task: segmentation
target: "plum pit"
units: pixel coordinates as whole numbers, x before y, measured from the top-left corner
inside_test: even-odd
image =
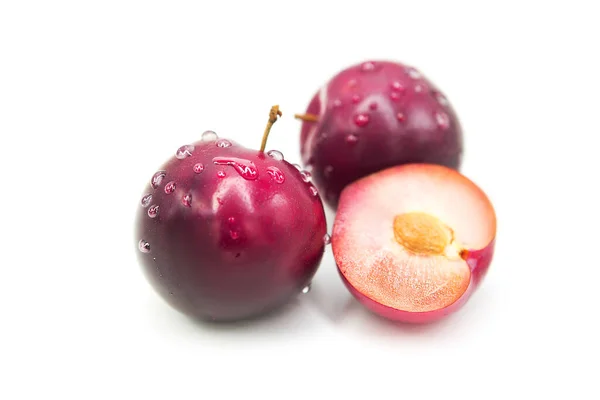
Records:
[[[395,240],[406,249],[415,254],[426,256],[434,256],[443,255],[449,258],[463,257],[467,252],[455,242],[453,230],[438,218],[428,213],[416,211],[396,215],[394,219],[393,226]]]

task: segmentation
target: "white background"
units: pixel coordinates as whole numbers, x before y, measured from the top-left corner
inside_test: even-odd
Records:
[[[123,399],[460,398],[598,398],[598,300],[600,219],[598,138],[600,134],[599,15],[595,2],[471,1],[272,1],[118,1],[2,1],[0,8],[0,269],[0,399]],[[299,161],[298,143],[300,123],[291,116],[303,110],[318,87],[343,67],[371,58],[398,60],[414,65],[443,89],[461,118],[466,138],[463,171],[489,194],[498,212],[497,253],[484,284],[460,312],[436,325],[401,327],[371,315],[353,300],[338,279],[329,247],[311,291],[274,316],[248,324],[217,326],[194,323],[168,308],[144,281],[132,247],[133,218],[143,187],[154,170],[181,145],[197,139],[208,128],[250,147],[258,147],[270,105],[279,104],[285,115],[274,127],[268,147],[281,150],[289,161]]]

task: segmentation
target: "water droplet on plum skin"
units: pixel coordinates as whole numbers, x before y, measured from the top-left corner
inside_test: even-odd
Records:
[[[328,178],[330,177],[332,173],[334,168],[330,165],[329,165],[325,167],[323,172],[325,177]]]
[[[191,207],[192,203],[192,196],[191,194],[187,194],[182,197],[182,204],[187,207]]]
[[[204,170],[204,165],[202,163],[198,163],[193,166],[193,171],[197,174],[199,174],[203,172]]]
[[[302,294],[307,294],[309,293],[311,289],[311,285],[310,284],[308,285],[301,290]]]
[[[181,160],[191,156],[195,148],[193,145],[184,145],[177,149],[176,154],[175,153],[176,158]]]
[[[434,96],[440,105],[444,106],[448,106],[449,105],[449,101],[447,99],[443,94],[439,92],[435,92],[434,95]]]
[[[267,155],[277,161],[283,161],[284,159],[284,154],[277,150],[271,150],[267,152]]]
[[[310,186],[310,191],[313,196],[317,196],[318,195],[318,191],[315,186]]]
[[[373,102],[369,104],[369,109],[373,110],[377,110],[378,108],[378,104],[377,102]]]
[[[227,148],[232,146],[232,144],[229,140],[225,139],[218,139],[216,143],[217,147],[223,148]]]
[[[331,242],[331,236],[327,233],[326,233],[323,238],[323,241],[325,245],[329,245]]]
[[[401,112],[398,112],[396,115],[396,119],[400,122],[404,122],[406,119],[405,115]]]
[[[210,141],[214,141],[218,139],[218,134],[217,136],[216,132],[210,130],[206,130],[208,131],[203,132],[201,136],[201,140],[206,142]]]
[[[392,90],[397,91],[404,91],[405,89],[401,82],[399,81],[393,81],[390,86],[391,86]]]
[[[435,115],[435,119],[437,124],[439,128],[444,129],[448,129],[450,125],[450,121],[449,117],[446,113],[442,112],[436,112]]]
[[[393,101],[398,101],[402,97],[400,93],[398,92],[391,92],[389,95],[390,99]]]
[[[164,188],[164,192],[167,194],[171,194],[175,191],[176,187],[176,183],[173,181],[171,181],[167,183]]]
[[[345,142],[349,144],[353,144],[357,143],[358,139],[358,138],[356,135],[352,134],[348,134],[345,138]]]
[[[231,224],[235,223],[235,218],[233,217],[229,217],[228,220],[229,223]]]
[[[408,67],[406,70],[407,73],[410,78],[415,79],[420,79],[422,76],[420,72],[416,69],[413,67]]]
[[[298,171],[302,171],[302,167],[298,164],[292,164]]]
[[[218,170],[217,175],[219,178],[223,178],[226,177],[226,173],[223,171],[219,171]]]
[[[368,62],[364,62],[361,66],[361,71],[364,72],[370,72],[374,71],[376,67],[375,63],[371,61],[366,61]]]
[[[151,185],[153,189],[157,189],[166,175],[166,171],[158,171],[152,176],[151,181]]]
[[[245,159],[233,157],[214,157],[212,162],[216,165],[225,165],[232,166],[236,172],[246,180],[256,180],[258,177],[258,171],[255,165],[252,161]]]
[[[237,240],[238,239],[240,235],[238,231],[232,230],[230,230],[230,237],[235,240]]]
[[[312,177],[311,173],[307,171],[302,170],[300,173],[302,180],[307,183],[311,181]]]
[[[142,239],[142,240],[139,241],[138,246],[139,251],[143,253],[150,253],[151,250],[150,245],[148,242]]]
[[[334,108],[340,108],[342,105],[343,104],[341,100],[337,99],[333,101],[333,104],[332,102]]]
[[[272,166],[271,166],[267,168],[267,173],[276,183],[280,184],[284,183],[285,179],[285,176],[281,170],[276,167]]]
[[[425,86],[421,84],[417,84],[414,88],[414,90],[416,93],[420,93],[425,92],[426,87]]]
[[[351,99],[352,101],[352,103],[356,104],[360,102],[362,97],[360,95],[356,94],[354,94]]]
[[[358,127],[362,127],[366,126],[369,122],[369,116],[366,114],[356,114],[354,118],[354,122]]]
[[[158,215],[160,207],[157,205],[153,205],[148,209],[147,214],[150,218],[154,218]]]
[[[147,208],[150,204],[152,200],[153,196],[151,194],[147,194],[143,196],[140,202],[142,207],[145,208]]]

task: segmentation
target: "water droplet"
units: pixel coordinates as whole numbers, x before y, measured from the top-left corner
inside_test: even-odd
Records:
[[[232,230],[230,230],[230,237],[235,240],[238,239],[240,235],[238,231]]]
[[[389,96],[392,101],[396,101],[400,100],[401,96],[401,93],[397,92],[391,92],[389,95]]]
[[[366,114],[358,114],[354,116],[354,122],[357,126],[362,127],[366,126],[369,122],[369,116]]]
[[[310,191],[313,196],[317,196],[318,195],[318,191],[315,186],[310,185],[312,186],[310,186]]]
[[[364,72],[370,72],[374,71],[376,66],[374,62],[368,61],[366,62],[364,62],[361,66],[361,71]]]
[[[229,217],[228,220],[229,223],[231,224],[235,223],[235,218],[233,217]]]
[[[333,106],[334,108],[338,108],[342,106],[342,101],[338,99],[337,99],[333,101]]]
[[[258,171],[255,165],[252,161],[246,159],[231,157],[213,157],[213,163],[217,165],[228,165],[233,167],[239,175],[248,180],[256,180],[258,176]]]
[[[417,84],[414,89],[416,93],[419,93],[424,92],[425,89],[423,85],[419,84]]]
[[[402,112],[398,112],[396,115],[396,119],[400,122],[404,122],[406,118],[404,114]]]
[[[420,72],[416,69],[413,67],[409,67],[406,69],[406,73],[413,79],[420,79],[422,76]]]
[[[348,134],[345,138],[346,143],[350,144],[354,144],[358,141],[358,137],[354,134]]]
[[[146,208],[147,207],[149,206],[152,200],[152,196],[151,194],[147,194],[143,196],[140,202],[142,207]]]
[[[280,161],[284,160],[284,154],[277,150],[271,150],[267,152],[267,154],[268,156],[278,161]]]
[[[285,181],[285,177],[282,171],[276,167],[272,166],[271,166],[267,168],[267,172],[275,182],[281,184]]]
[[[369,108],[372,110],[377,110],[378,108],[378,104],[377,102],[373,102],[369,104]]]
[[[171,194],[175,191],[176,187],[176,183],[173,181],[171,181],[167,183],[164,188],[164,192],[167,194]]]
[[[193,166],[193,171],[197,174],[199,174],[203,172],[204,170],[204,165],[202,163],[198,163]]]
[[[191,156],[195,148],[193,145],[184,145],[177,149],[176,154],[175,153],[176,158],[181,160]]]
[[[352,103],[356,104],[360,102],[362,97],[358,94],[354,94],[351,99],[352,101]]]
[[[333,171],[333,166],[329,165],[325,167],[323,172],[325,177],[328,178],[330,177]]]
[[[449,117],[446,113],[442,112],[436,112],[435,115],[435,119],[437,124],[439,128],[444,129],[448,129],[450,125],[450,119]]]
[[[348,81],[347,85],[349,88],[353,88],[357,86],[357,82],[356,79],[351,79],[353,80]]]
[[[404,91],[405,89],[401,82],[399,81],[393,81],[391,84],[391,86],[392,90],[397,91]]]
[[[331,242],[331,236],[327,233],[326,233],[323,238],[324,243],[325,245],[329,245]]]
[[[158,171],[152,176],[151,181],[151,187],[152,185],[153,189],[157,189],[161,183],[163,179],[166,175],[166,172],[164,171]]]
[[[303,170],[304,171],[300,171],[301,178],[304,182],[308,182],[307,183],[311,181],[312,177],[311,173],[307,171]]]
[[[226,175],[227,174],[223,171],[219,171],[218,170],[217,175],[220,178],[224,178]]]
[[[159,211],[159,206],[157,205],[153,205],[148,209],[147,213],[150,218],[154,218],[158,215]]]
[[[187,194],[182,197],[182,204],[187,207],[191,207],[192,200],[192,196],[191,194]]]
[[[142,239],[142,240],[139,241],[138,246],[140,252],[145,253],[149,253],[150,251],[150,244],[146,241]]]
[[[217,201],[219,205],[223,205],[224,203],[225,202],[221,199],[223,198],[217,197]]]
[[[218,139],[216,143],[217,147],[224,148],[226,148],[232,146],[232,144],[229,140],[225,139]]]
[[[297,170],[302,171],[302,167],[298,164],[292,164]]]
[[[449,101],[447,99],[443,94],[439,92],[435,92],[434,96],[440,105],[444,106],[448,106],[449,105]]]
[[[216,132],[210,130],[206,130],[208,131],[203,132],[201,136],[201,140],[206,142],[209,141],[214,141],[218,139],[218,136]]]
[[[311,289],[311,285],[310,284],[308,285],[302,289],[302,293],[305,294],[309,293]]]

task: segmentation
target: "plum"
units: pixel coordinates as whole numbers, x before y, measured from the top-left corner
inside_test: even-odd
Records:
[[[153,175],[145,189],[138,208],[135,232],[135,244],[144,273],[152,286],[167,303],[184,314],[201,320],[230,321],[255,317],[282,306],[309,285],[321,261],[325,248],[326,222],[323,204],[307,173],[285,161],[282,154],[275,150],[264,152],[267,137],[271,127],[281,113],[276,105],[271,111],[260,151],[246,148],[231,140],[220,138],[212,131],[205,132],[199,141],[182,147]]]
[[[339,273],[351,293],[370,310],[388,319],[405,322],[420,323],[436,321],[459,309],[479,286],[486,274],[493,257],[496,234],[496,214],[489,198],[476,184],[454,169],[434,164],[405,164],[380,171],[351,183],[342,191],[333,227],[332,249]]]
[[[414,68],[400,63],[388,61],[368,61],[350,67],[338,73],[317,92],[311,100],[305,113],[295,117],[303,120],[300,137],[302,162],[312,173],[315,183],[323,195],[325,202],[335,210],[341,191],[348,184],[362,177],[392,166],[413,163],[427,163],[443,165],[458,170],[461,163],[463,144],[462,130],[456,114],[444,94],[430,81]]]

